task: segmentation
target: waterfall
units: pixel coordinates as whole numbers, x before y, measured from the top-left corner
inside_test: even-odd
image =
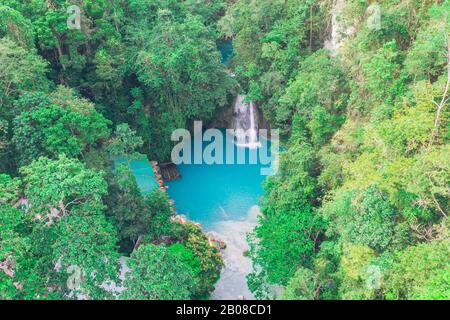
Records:
[[[256,106],[253,102],[247,103],[244,102],[245,97],[239,94],[236,100],[235,111],[235,130],[236,142],[238,146],[246,147],[251,148],[256,148],[260,146],[260,144],[258,141],[258,123],[255,110]]]
[[[347,0],[334,0],[333,4],[332,13],[332,23],[331,38],[325,41],[324,46],[326,49],[330,50],[333,57],[336,56],[338,50],[342,45],[345,39],[350,36],[354,33],[354,26],[347,27],[341,20],[341,17],[340,17],[344,10],[346,5]]]
[[[255,123],[254,108],[254,104],[252,100],[250,103],[250,141],[248,142],[252,143],[256,143],[258,142],[257,135],[257,129]]]

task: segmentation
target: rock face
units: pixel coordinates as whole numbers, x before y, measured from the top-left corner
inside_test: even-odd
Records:
[[[159,165],[160,170],[163,180],[166,182],[172,181],[181,178],[181,175],[177,167],[174,163],[170,162],[166,163],[163,163]]]
[[[208,128],[223,128],[232,129],[234,125],[234,108],[230,106],[229,106],[224,109],[218,112],[213,121],[208,124]],[[234,103],[235,99],[234,99],[233,104],[234,106]]]
[[[238,96],[236,96],[233,100],[232,104],[218,113],[215,118],[212,122],[208,124],[208,128],[218,128],[235,129],[236,125],[235,107]],[[254,102],[255,107],[254,110],[257,114],[255,118],[257,119],[257,128],[270,130],[270,126],[268,122],[264,118],[263,113],[257,106]]]
[[[256,109],[258,112],[258,126],[260,129],[264,129],[267,130],[267,137],[270,138],[271,136],[270,131],[271,127],[269,123],[265,118],[261,109],[257,108]]]
[[[329,50],[334,57],[337,53],[337,51],[341,46],[344,40],[349,36],[353,34],[355,30],[354,27],[346,27],[344,23],[341,21],[340,16],[342,14],[346,4],[346,0],[334,0],[334,3],[332,11],[332,23],[331,38],[325,41],[324,47]]]

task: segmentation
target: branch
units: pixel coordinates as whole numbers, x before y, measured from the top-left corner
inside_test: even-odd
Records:
[[[445,107],[446,103],[448,100],[447,96],[450,84],[450,40],[447,41],[448,46],[447,57],[447,81],[444,93],[440,103],[437,107],[435,122],[430,141],[428,147],[431,147],[434,143],[439,128],[440,122],[440,117],[442,109]]]

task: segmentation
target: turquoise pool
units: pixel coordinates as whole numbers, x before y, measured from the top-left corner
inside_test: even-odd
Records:
[[[230,61],[234,54],[234,50],[232,41],[230,40],[225,40],[221,42],[220,42],[217,47],[220,52],[221,52],[222,58],[222,62],[226,67],[230,67]]]
[[[122,157],[114,158],[114,162],[116,166],[122,164],[128,164],[134,175],[136,179],[142,193],[147,194],[151,192],[154,188],[158,187],[156,179],[154,175],[153,169],[146,157],[142,159],[134,160],[128,160]]]
[[[254,298],[247,288],[246,276],[251,270],[251,260],[243,255],[248,249],[246,238],[247,233],[251,231],[256,224],[259,211],[258,199],[263,193],[263,181],[267,178],[260,173],[263,166],[259,160],[256,164],[223,164],[205,165],[185,164],[179,165],[181,179],[168,183],[168,193],[175,202],[178,213],[184,214],[191,220],[201,223],[205,231],[213,233],[226,242],[227,248],[224,252],[225,268],[212,296],[213,299],[237,299],[240,295],[248,299]],[[266,141],[262,146],[261,152],[265,152],[270,146],[270,142]],[[233,145],[236,154],[237,148],[231,139],[226,140]],[[250,152],[247,148],[247,160]],[[224,149],[224,160],[227,153]]]
[[[223,159],[227,158],[226,150],[233,149],[237,161],[238,148],[245,153],[246,164],[216,164],[212,165],[200,164],[183,164],[178,166],[182,178],[166,184],[168,188],[168,194],[174,200],[178,214],[185,214],[189,219],[201,223],[204,231],[214,234],[218,238],[226,242],[227,247],[223,252],[225,267],[211,297],[213,299],[237,299],[242,296],[248,299],[254,299],[247,286],[246,276],[252,269],[251,260],[243,254],[249,249],[246,239],[247,234],[252,231],[256,224],[259,212],[258,199],[263,193],[263,182],[267,176],[261,175],[261,169],[270,166],[261,163],[259,156],[254,164],[250,164],[250,152],[266,153],[270,148],[270,141],[262,140],[261,148],[252,150],[236,146],[229,135],[223,148]],[[142,193],[146,194],[158,186],[151,166],[147,159],[129,160],[117,157],[114,161],[116,166],[124,163],[129,165],[135,176]],[[203,151],[209,143],[203,143]]]
[[[249,152],[266,152],[266,148],[270,148],[270,142],[266,141],[258,151],[246,149],[246,164],[216,164],[212,165],[202,164],[182,164],[178,166],[181,175],[181,179],[167,183],[169,196],[176,202],[177,212],[185,215],[190,219],[202,224],[205,231],[213,230],[217,222],[227,220],[246,220],[249,209],[258,204],[258,199],[263,193],[263,182],[267,176],[261,175],[261,169],[269,166],[260,164],[259,157],[256,164],[249,164]],[[235,159],[237,159],[237,151],[239,147],[235,146],[231,137],[226,143],[233,144]],[[223,158],[226,159],[226,145],[223,151]],[[204,142],[203,149],[209,144]]]

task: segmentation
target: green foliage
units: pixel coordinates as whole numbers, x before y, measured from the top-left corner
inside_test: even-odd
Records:
[[[423,207],[431,209],[440,214],[444,212],[441,202],[446,209],[444,199],[448,198],[449,193],[449,187],[448,182],[450,178],[448,168],[448,160],[450,156],[450,149],[448,145],[432,148],[427,152],[422,153],[417,157],[417,161],[411,169],[406,175],[405,179],[407,182],[406,190],[411,193],[417,195],[418,200]]]
[[[277,118],[277,125],[289,128],[291,120],[293,114],[298,114],[304,123],[300,130],[306,131],[305,135],[310,136],[313,144],[319,146],[323,145],[341,125],[344,119],[342,112],[345,106],[347,90],[344,78],[342,72],[339,67],[332,63],[331,59],[325,51],[318,51],[305,59],[302,63],[296,76],[286,89],[285,94],[279,99],[280,105],[276,108]]]
[[[181,262],[187,266],[188,266],[192,273],[196,282],[196,287],[193,291],[194,298],[201,298],[206,297],[208,292],[208,288],[201,287],[201,284],[204,284],[205,280],[201,277],[205,275],[202,272],[202,267],[200,258],[194,254],[192,250],[187,248],[186,246],[180,243],[176,243],[168,247],[168,250],[178,257]]]
[[[9,176],[5,174],[0,174],[0,204],[12,204],[19,199],[20,189],[20,180],[18,179],[14,179]]]
[[[97,112],[92,104],[85,99],[77,97],[72,90],[62,87],[60,87],[48,97],[48,102],[45,100],[34,108],[17,116],[14,122],[14,133],[13,140],[16,146],[18,153],[19,163],[24,166],[39,156],[44,156],[55,158],[60,154],[65,154],[69,157],[75,158],[81,156],[97,144],[108,137],[110,133],[108,126],[110,122]]]
[[[222,67],[219,53],[216,48],[215,39],[215,33],[204,25],[201,17],[189,15],[182,19],[177,19],[176,13],[165,9],[159,9],[156,21],[148,22],[146,18],[139,19],[131,24],[130,28],[132,32],[129,68],[136,73],[138,79],[145,87],[145,92],[152,105],[152,112],[147,116],[152,125],[152,132],[157,138],[151,140],[151,154],[160,160],[168,158],[171,148],[170,135],[173,130],[186,127],[189,120],[196,119],[210,120],[216,109],[224,106],[227,102],[227,95],[233,85],[233,81]],[[145,31],[149,24],[153,25],[150,32]]]
[[[312,211],[298,211],[294,212],[289,212],[281,211],[276,215],[268,217],[264,220],[264,224],[256,228],[255,234],[261,246],[253,258],[253,261],[262,267],[264,271],[250,276],[249,280],[253,281],[254,285],[253,289],[259,289],[255,277],[267,277],[266,281],[272,284],[281,284],[285,285],[298,267],[310,265],[310,257],[314,251],[314,238],[317,236],[318,224],[314,219]],[[252,253],[256,251],[254,248]]]
[[[17,42],[21,46],[25,48],[30,48],[34,47],[34,36],[32,26],[30,22],[26,19],[17,11],[7,6],[0,5],[0,38],[7,36]]]
[[[75,87],[96,104],[96,108],[116,124],[128,123],[144,141],[142,151],[158,160],[167,160],[170,154],[170,134],[174,129],[188,127],[191,120],[210,120],[217,109],[226,105],[235,82],[225,71],[220,61],[220,55],[216,48],[216,41],[219,35],[216,29],[216,22],[224,5],[222,0],[209,1],[207,5],[193,1],[180,2],[171,0],[153,1],[87,1],[74,3],[81,8],[81,29],[68,29],[67,21],[71,14],[67,10],[74,2],[66,0],[58,1],[49,5],[43,0],[27,3],[4,0],[1,7],[2,23],[0,27],[0,37],[8,36],[22,44],[26,42],[31,44],[14,50],[19,62],[10,61],[13,56],[9,54],[1,63],[18,71],[17,76],[21,82],[7,87],[6,92],[2,92],[0,83],[0,101],[14,98],[25,89],[23,85],[36,82],[43,86],[48,81],[34,81],[42,72],[37,68],[47,67],[34,60],[34,42],[43,57],[49,62],[49,77],[58,84]],[[28,159],[18,164],[24,165],[40,155],[50,155],[42,152],[38,145],[30,150],[18,150],[19,155],[25,155]],[[24,129],[28,135],[25,140],[38,140],[37,134]],[[73,142],[67,149],[80,149],[80,144]],[[63,136],[61,141],[55,141],[55,145],[66,140],[68,136]],[[3,41],[11,42],[8,46],[17,45],[4,37]],[[18,141],[17,145],[21,145],[24,141]]]
[[[299,268],[289,281],[289,282],[280,298],[283,300],[313,300],[317,299],[317,293],[320,288],[319,284],[318,275],[314,272],[308,269],[304,268]]]
[[[228,37],[233,37],[233,44],[237,55],[233,58],[233,62],[236,66],[236,74],[241,85],[250,98],[257,100],[265,115],[271,122],[280,125],[281,119],[286,120],[292,111],[286,112],[286,108],[278,111],[278,102],[289,82],[295,75],[302,64],[303,58],[309,54],[311,49],[318,47],[324,39],[324,33],[321,32],[325,22],[324,12],[321,8],[322,2],[303,0],[276,1],[270,0],[258,1],[242,0],[233,3],[219,23],[222,32]],[[289,123],[281,123],[283,129],[288,130]]]
[[[169,218],[172,216],[171,208],[167,194],[156,188],[145,197],[146,209],[149,213],[151,217],[151,223],[149,226],[149,234],[152,239],[158,239],[164,236],[170,236],[172,233],[173,226]]]
[[[7,152],[10,145],[8,128],[8,123],[6,120],[2,119],[0,119],[0,157],[2,157]]]
[[[28,252],[31,246],[30,239],[24,232],[27,228],[27,225],[30,223],[29,218],[23,211],[12,207],[11,204],[6,204],[1,201],[0,204],[0,285],[0,299],[16,299],[18,296],[18,289],[14,282],[14,277],[16,274],[18,266],[22,261],[24,257]]]
[[[266,297],[272,285],[284,285],[283,299],[409,299],[421,297],[443,297],[446,293],[446,266],[435,266],[437,271],[412,294],[393,290],[389,279],[401,278],[398,257],[415,247],[441,241],[448,236],[448,126],[448,11],[449,1],[386,1],[376,4],[369,1],[348,0],[342,3],[342,8],[334,4],[318,2],[314,7],[310,1],[256,2],[242,0],[234,2],[220,23],[222,31],[228,36],[234,36],[235,54],[233,61],[238,79],[249,96],[258,101],[271,125],[280,130],[287,143],[287,151],[281,155],[279,174],[266,180],[266,193],[261,202],[262,215],[250,239],[254,271],[248,278],[249,286],[259,297]],[[324,41],[317,33],[328,34],[329,30],[315,19],[337,12],[334,32],[341,33],[337,50],[331,55],[315,46],[315,41]],[[418,264],[419,278],[426,276],[427,252],[416,250],[417,262],[408,261],[410,266]],[[380,26],[371,25],[378,9],[381,14]],[[374,269],[379,281],[375,287],[368,285],[373,279]],[[295,3],[297,10],[284,11]],[[295,29],[287,28],[295,20]]]
[[[446,62],[446,55],[448,47],[446,36],[450,31],[450,17],[449,13],[450,9],[450,1],[445,1],[440,5],[435,5],[429,10],[430,16],[430,20],[421,27],[418,33],[417,38],[409,51],[405,60],[405,68],[408,73],[419,79],[427,79],[431,80],[436,78],[441,72],[442,68]]]
[[[254,270],[248,277],[249,287],[259,298],[268,297],[273,285],[285,286],[281,299],[447,299],[450,294],[448,255],[449,143],[449,1],[422,0],[345,1],[333,24],[329,21],[335,9],[331,1],[293,0],[182,1],[172,0],[30,1],[0,0],[0,299],[101,299],[114,298],[104,285],[117,281],[118,239],[124,253],[137,246],[128,262],[130,269],[122,299],[174,299],[207,298],[220,274],[222,257],[196,225],[172,223],[167,195],[157,190],[143,197],[128,167],[107,168],[115,156],[134,158],[145,152],[153,160],[168,160],[171,148],[170,135],[175,128],[189,128],[193,120],[210,120],[231,101],[237,87],[262,110],[271,127],[279,128],[287,149],[280,157],[280,173],[267,179],[258,225],[249,237]],[[235,51],[229,67],[236,76],[235,81],[223,67],[216,45],[226,38],[232,39]],[[81,7],[81,29],[68,29],[68,6],[75,4]],[[335,53],[321,49],[331,30],[341,34]],[[377,7],[381,14],[379,27],[369,23],[376,20]]]
[[[152,192],[145,196],[142,195],[135,178],[132,172],[128,166],[124,164],[116,168],[112,179],[109,184],[108,193],[106,200],[106,204],[108,207],[107,213],[112,219],[112,221],[118,231],[123,249],[127,252],[131,251],[139,237],[143,237],[149,241],[159,241],[164,238],[172,236],[174,232],[174,227],[170,221],[171,211],[167,195],[158,189],[154,189]]]
[[[204,233],[194,223],[189,222],[187,223],[178,225],[176,232],[178,235],[181,241],[185,245],[186,249],[193,252],[196,258],[200,259],[200,272],[197,279],[198,281],[194,296],[197,298],[206,298],[213,289],[215,284],[220,276],[223,263],[222,257],[218,250],[212,246]]]
[[[210,246],[207,239],[200,230],[191,230],[180,237],[170,219],[172,212],[166,195],[156,190],[144,198],[128,168],[118,168],[113,174],[108,167],[111,157],[122,156],[130,159],[143,156],[139,152],[150,154],[154,160],[166,158],[170,152],[169,138],[173,128],[188,127],[193,119],[210,120],[217,109],[226,105],[235,83],[222,67],[216,45],[218,35],[216,23],[224,4],[221,0],[210,1],[208,5],[194,1],[151,0],[121,1],[31,1],[2,0],[0,7],[0,170],[20,177],[15,179],[0,173],[0,205],[3,224],[1,250],[0,294],[2,298],[45,299],[79,298],[98,299],[113,298],[112,293],[104,289],[112,281],[117,282],[117,236],[124,251],[129,253],[137,242],[184,243],[185,249],[175,247],[185,269],[190,268],[195,283],[188,296],[207,297],[219,275],[222,261],[217,251]],[[67,20],[71,14],[67,9],[74,4],[81,8],[81,29],[68,29]],[[110,129],[112,123],[116,129],[112,136]],[[104,172],[110,172],[107,185]],[[17,252],[12,252],[12,246],[17,246]],[[67,283],[78,284],[69,288]]]
[[[399,59],[399,54],[396,42],[394,40],[384,44],[372,58],[368,63],[363,66],[363,71],[366,79],[365,84],[367,90],[370,94],[371,98],[370,102],[374,101],[374,103],[386,101],[386,103],[391,104],[393,97],[396,97],[399,93],[400,88],[398,88],[401,84],[397,81],[400,68],[398,61]]]
[[[61,218],[55,226],[55,232],[58,236],[52,246],[52,261],[58,261],[58,267],[62,273],[69,278],[78,276],[79,269],[80,279],[72,279],[80,282],[79,286],[75,286],[68,294],[75,297],[79,294],[86,295],[90,299],[105,299],[111,294],[101,287],[103,284],[107,284],[111,281],[118,282],[118,260],[119,256],[116,249],[117,238],[113,226],[108,222],[103,214],[90,213],[90,214],[75,212],[72,208],[72,213]]]
[[[141,156],[137,151],[142,147],[143,141],[141,137],[137,136],[135,131],[130,128],[128,124],[121,124],[117,126],[114,134],[114,138],[110,142],[109,151],[112,156],[121,156],[129,158],[137,158]]]
[[[169,251],[178,256],[178,258],[190,268],[194,276],[194,277],[198,277],[201,271],[201,266],[199,257],[195,256],[193,252],[190,250],[186,248],[186,246],[180,243],[176,243],[168,247]]]
[[[350,300],[372,299],[376,298],[374,290],[375,289],[368,286],[372,263],[376,257],[374,251],[370,248],[364,245],[349,245],[344,248],[340,263],[340,269],[342,280],[343,278],[340,288],[340,294],[343,299]],[[379,281],[379,279],[374,279],[375,281]]]
[[[191,297],[195,282],[192,271],[178,256],[170,251],[167,247],[151,245],[143,245],[133,252],[131,256],[127,261],[127,265],[131,270],[126,276],[124,283],[126,289],[122,292],[120,298],[128,300],[185,300]]]
[[[75,210],[80,213],[93,214],[103,209],[102,198],[107,192],[107,184],[103,178],[104,174],[95,170],[87,169],[84,164],[77,160],[67,158],[63,155],[56,160],[52,160],[43,157],[34,161],[28,166],[21,168],[20,172],[23,177],[24,190],[31,207],[30,211],[40,216],[40,219],[52,221],[55,218],[66,215],[70,211]]]
[[[429,243],[425,243],[410,247],[404,251],[399,253],[398,258],[392,269],[390,271],[387,278],[387,297],[391,299],[448,299],[450,292],[450,285],[449,281],[450,269],[449,261],[450,245],[449,240],[443,241],[434,241]]]
[[[0,115],[8,115],[11,113],[10,106],[13,100],[26,91],[38,90],[48,90],[49,84],[46,74],[48,63],[32,49],[29,50],[21,47],[7,37],[0,38],[0,64],[2,67],[0,70],[0,104],[2,107],[0,110]]]
[[[359,194],[353,191],[349,191],[335,198],[334,202],[325,207],[325,214],[336,223],[335,227],[342,240],[357,245],[365,245],[375,250],[383,251],[392,243],[394,235],[395,218],[397,214],[385,195],[373,186]]]
[[[108,195],[105,202],[108,208],[107,213],[112,219],[122,242],[131,241],[136,241],[140,235],[148,234],[151,223],[152,213],[148,209],[138,186],[135,178],[130,169],[127,165],[120,165],[115,169],[114,176],[110,182],[108,188]]]
[[[262,270],[249,275],[249,286],[260,298],[266,294],[263,283],[286,285],[290,277],[294,275],[298,267],[311,267],[311,257],[315,250],[315,242],[322,226],[322,219],[316,214],[312,204],[315,193],[315,180],[307,174],[313,163],[311,148],[306,145],[299,144],[290,149],[280,160],[280,171],[279,176],[271,178],[266,182],[266,195],[261,207],[262,215],[259,220],[259,224],[250,238],[251,254],[256,270]]]
[[[50,160],[46,158],[40,158],[28,166],[21,169],[22,181],[1,174],[0,179],[2,186],[0,209],[2,223],[1,262],[5,267],[6,279],[2,272],[1,279],[2,297],[10,299],[21,297],[27,299],[55,299],[83,297],[93,299],[103,299],[111,295],[101,286],[111,281],[117,281],[118,270],[117,266],[118,256],[116,245],[117,240],[113,227],[106,219],[102,212],[103,207],[101,198],[106,192],[106,184],[102,174],[88,169],[78,161],[61,156],[58,160]],[[20,194],[25,194],[24,198],[18,203]]]

